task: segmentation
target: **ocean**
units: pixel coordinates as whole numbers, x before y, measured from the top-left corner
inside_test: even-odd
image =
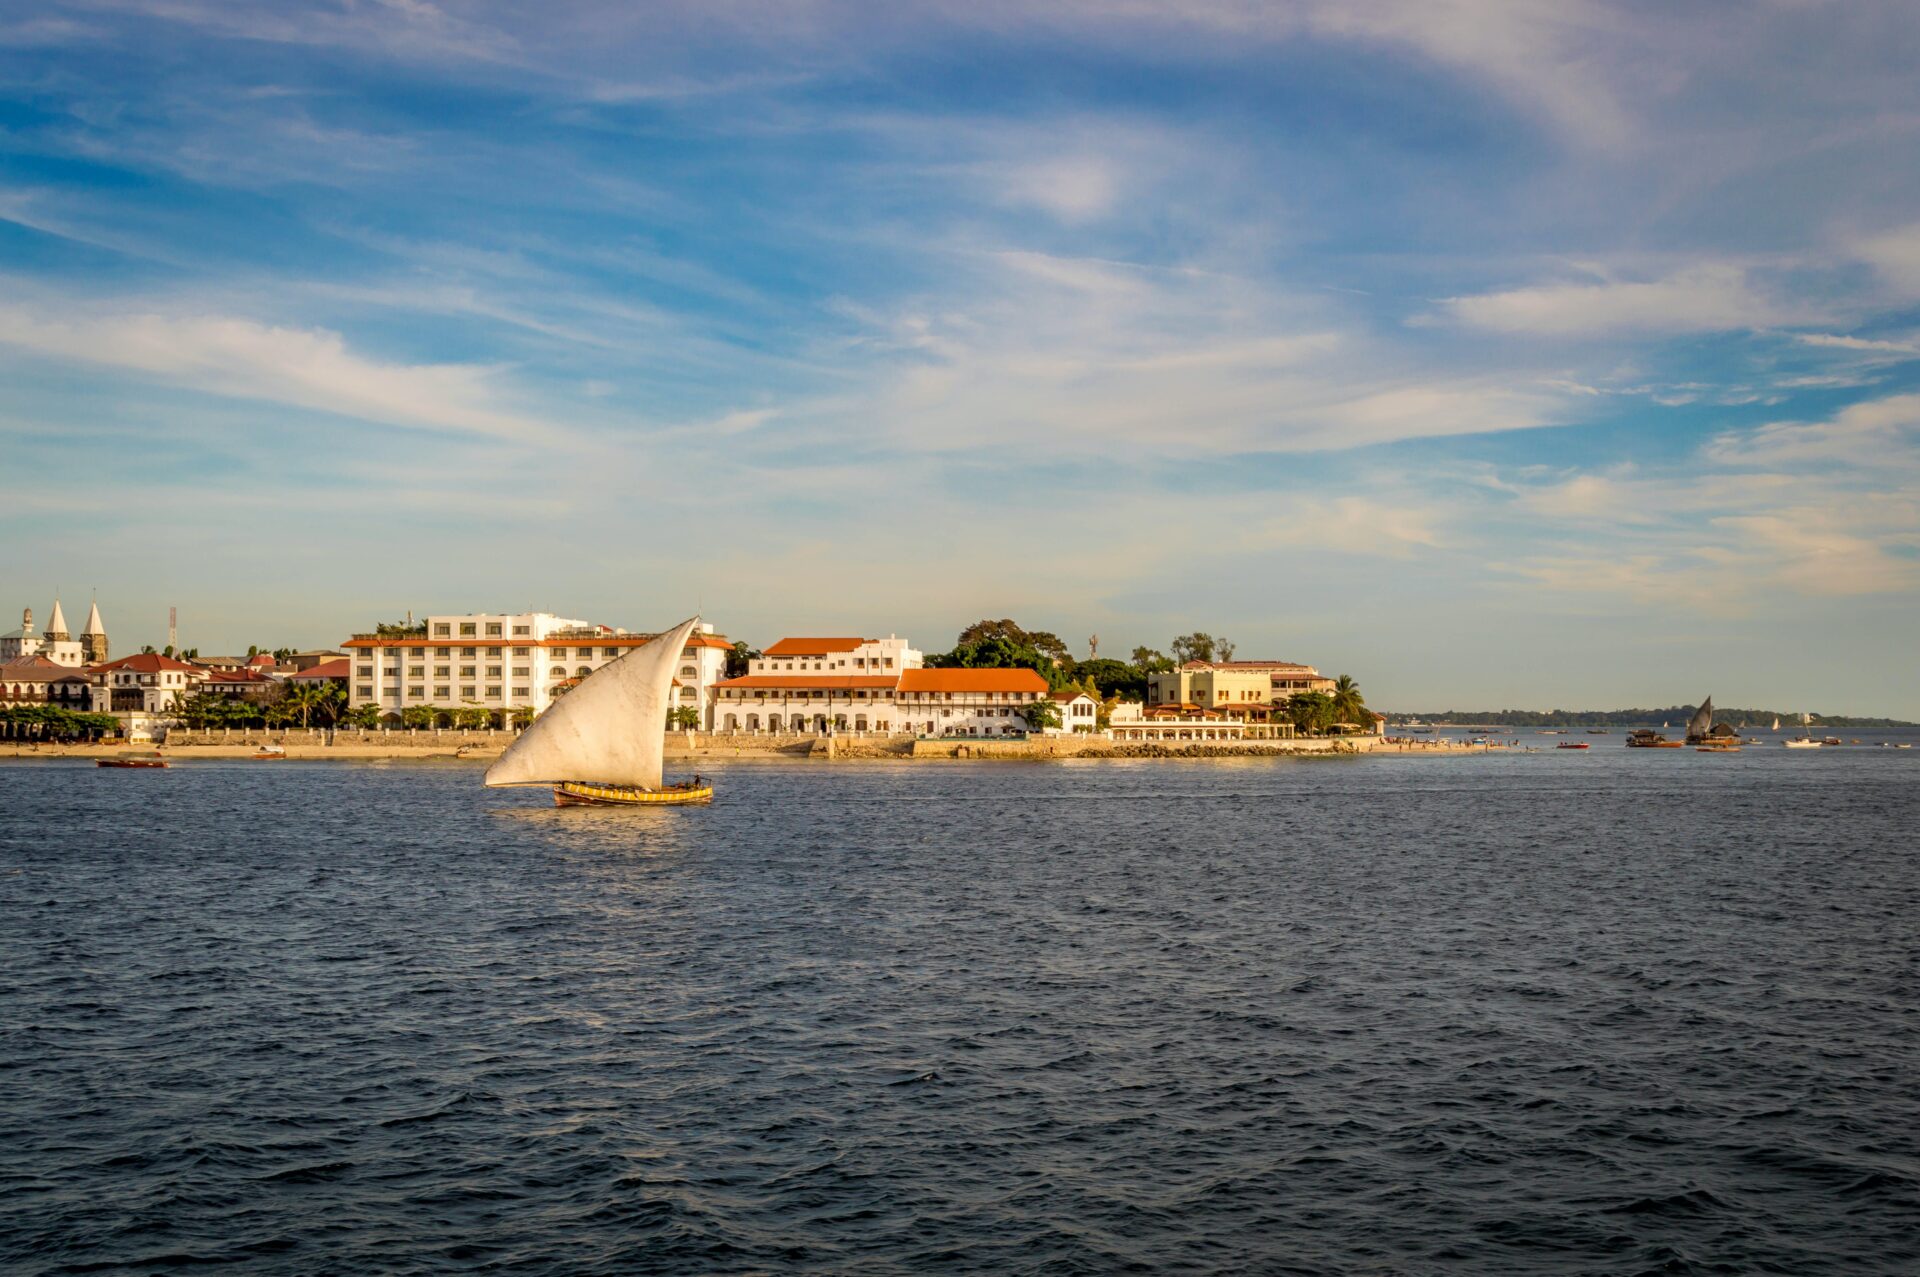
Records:
[[[710,809],[555,810],[541,791],[483,791],[476,765],[198,762],[146,773],[51,761],[0,762],[0,1250],[14,1275],[229,1265],[244,1273],[680,1273],[1893,1274],[1920,1270],[1920,750],[1627,751],[1616,732],[1589,749],[1450,757],[1031,763],[719,763]]]

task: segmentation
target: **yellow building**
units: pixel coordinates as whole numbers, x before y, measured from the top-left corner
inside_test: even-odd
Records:
[[[1266,661],[1188,662],[1173,670],[1154,673],[1149,678],[1147,707],[1188,707],[1251,718],[1303,691],[1331,692],[1335,683],[1310,666],[1288,662]]]

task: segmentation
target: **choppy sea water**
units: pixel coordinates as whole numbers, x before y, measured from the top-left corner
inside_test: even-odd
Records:
[[[1589,751],[1467,758],[1039,764],[738,764],[716,768],[721,800],[704,811],[554,811],[538,792],[486,793],[471,766],[192,763],[148,774],[65,763],[0,764],[0,1256],[15,1275],[230,1264],[250,1273],[649,1272],[1904,1273],[1920,1261],[1920,751],[1626,751],[1615,736]]]

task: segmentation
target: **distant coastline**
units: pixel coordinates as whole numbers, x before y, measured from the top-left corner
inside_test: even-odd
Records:
[[[1442,726],[1571,727],[1599,726],[1616,727],[1658,726],[1662,723],[1684,724],[1697,707],[1691,704],[1664,708],[1578,711],[1555,709],[1547,711],[1502,710],[1453,710],[1415,713],[1387,712],[1389,728],[1410,724]],[[1770,725],[1776,717],[1783,725],[1798,724],[1800,711],[1715,707],[1714,716],[1718,722],[1749,726]],[[1920,724],[1889,718],[1810,714],[1810,726],[1863,729],[1912,728]]]

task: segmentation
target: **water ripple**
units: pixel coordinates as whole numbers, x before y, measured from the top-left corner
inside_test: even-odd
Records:
[[[1920,1270],[1920,954],[1919,788],[1912,758],[1653,760],[1597,751],[1576,769],[1552,758],[948,766],[734,765],[719,769],[721,801],[706,811],[581,813],[481,791],[470,769],[207,763],[126,776],[60,763],[0,766],[0,1251],[21,1275],[234,1265],[248,1272],[810,1273],[1887,1273]]]

